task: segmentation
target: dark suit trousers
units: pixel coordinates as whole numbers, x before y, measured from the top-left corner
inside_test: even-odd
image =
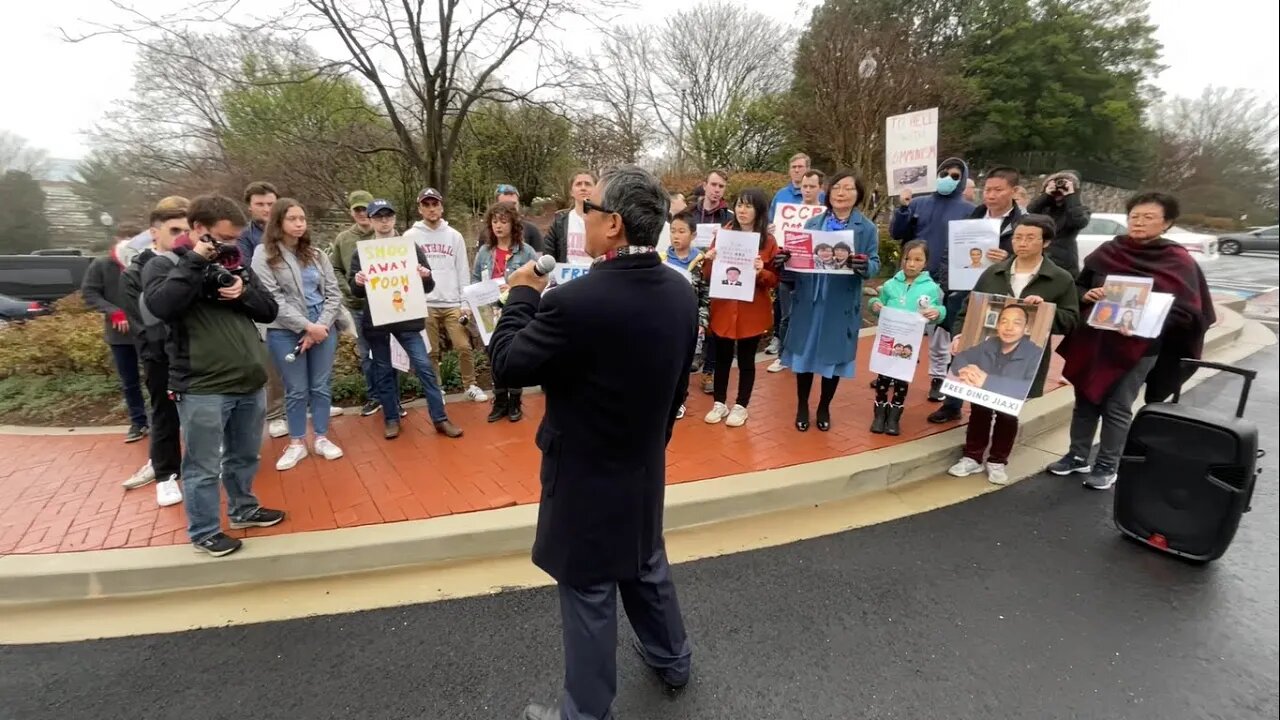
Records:
[[[151,401],[151,432],[149,438],[149,456],[158,481],[165,481],[171,475],[180,473],[181,457],[180,424],[176,404],[168,395],[169,367],[167,359],[157,361],[148,359],[143,361],[147,388]]]
[[[612,717],[611,707],[616,695],[617,595],[619,591],[633,630],[645,649],[646,662],[667,677],[687,679],[691,665],[691,646],[685,631],[664,547],[659,547],[636,580],[603,583],[582,587],[572,587],[562,583],[558,585],[561,606],[565,660],[565,685],[561,713],[566,720],[606,720]]]

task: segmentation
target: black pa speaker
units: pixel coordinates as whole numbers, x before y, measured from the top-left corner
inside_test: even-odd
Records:
[[[1179,403],[1181,391],[1175,392],[1171,402],[1149,404],[1139,409],[1132,423],[1118,470],[1113,510],[1115,524],[1122,533],[1155,549],[1199,562],[1209,562],[1222,556],[1234,538],[1242,514],[1248,511],[1257,475],[1256,463],[1260,455],[1256,427],[1242,418],[1256,371],[1204,361],[1183,359],[1184,366],[1212,368],[1242,376],[1244,382],[1235,418],[1225,417]]]

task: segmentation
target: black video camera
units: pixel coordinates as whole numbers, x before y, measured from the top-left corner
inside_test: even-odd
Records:
[[[228,243],[221,243],[209,235],[205,235],[202,240],[213,245],[216,250],[215,255],[206,266],[202,280],[202,291],[206,297],[213,299],[220,299],[219,290],[234,285],[237,278],[244,279],[244,269],[242,265],[242,255],[237,245]]]

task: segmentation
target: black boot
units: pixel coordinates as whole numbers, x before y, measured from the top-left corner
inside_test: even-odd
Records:
[[[942,392],[943,379],[935,377],[931,379],[930,388],[927,398],[928,402],[942,402],[945,398]]]
[[[796,415],[795,426],[796,430],[800,432],[805,432],[810,428],[809,409],[807,405],[802,405],[798,407]]]
[[[873,421],[870,428],[870,432],[877,434],[882,434],[885,432],[888,409],[887,403],[876,402],[874,406],[874,410]]]
[[[511,422],[517,422],[522,419],[523,415],[521,398],[522,390],[514,390],[509,393],[508,412],[508,417]]]
[[[494,389],[494,396],[491,411],[486,420],[491,423],[495,422],[507,416],[509,404],[509,391]]]
[[[900,421],[904,408],[899,405],[891,405],[888,409],[885,422],[884,430],[885,434],[892,436],[898,436],[900,433]]]

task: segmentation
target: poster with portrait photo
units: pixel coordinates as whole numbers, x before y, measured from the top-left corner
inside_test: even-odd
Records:
[[[756,271],[754,264],[759,255],[760,233],[720,229],[717,234],[715,247],[716,253],[711,272],[709,297],[716,299],[725,299],[749,302],[753,300],[755,292]]]
[[[853,254],[854,234],[852,230],[840,231],[790,230],[784,234],[784,248],[789,254],[785,265],[785,269],[801,273],[854,274],[849,261]]]
[[[1011,415],[1018,415],[1023,407],[1049,341],[1056,307],[1053,303],[1029,304],[1015,297],[983,293],[970,293],[963,327],[957,337],[959,348],[954,355],[942,388],[944,394]]]
[[[896,308],[883,307],[880,312],[874,348],[868,367],[873,372],[910,383],[914,377],[918,357],[923,344],[927,320],[918,312]]]
[[[987,250],[999,248],[1001,219],[950,220],[948,228],[948,268],[947,289],[952,290],[971,290],[984,271],[992,264],[987,255]]]
[[[1149,277],[1108,275],[1103,282],[1104,298],[1095,303],[1087,321],[1089,325],[1100,329],[1136,333],[1142,325],[1143,314],[1153,294],[1153,280]]]
[[[484,344],[488,345],[501,313],[501,287],[496,279],[490,279],[469,285],[463,288],[462,292],[464,300]]]

